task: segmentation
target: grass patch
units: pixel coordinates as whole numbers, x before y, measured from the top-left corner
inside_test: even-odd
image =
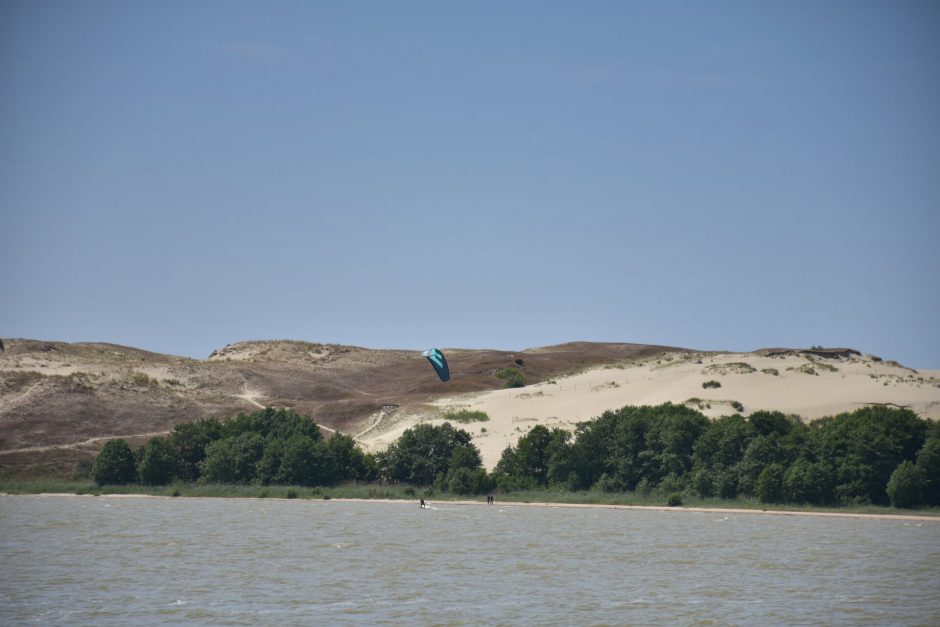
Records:
[[[715,364],[707,366],[702,372],[706,374],[718,374],[722,375],[727,374],[749,374],[757,371],[755,368],[746,362],[731,362],[724,364]]]
[[[838,368],[830,364],[820,360],[809,354],[803,355],[811,364],[817,368],[828,371],[833,372],[837,372]]]
[[[791,367],[786,369],[789,371],[794,371],[799,372],[810,375],[818,376],[818,374],[811,364],[804,364],[798,367]]]
[[[461,423],[484,422],[490,419],[487,413],[479,410],[459,410],[446,412],[443,416],[445,420]]]
[[[152,378],[145,373],[137,371],[133,373],[131,381],[136,387],[154,388],[159,387],[159,380]]]
[[[711,388],[720,388],[722,384],[718,381],[714,380],[710,380],[702,383],[702,387],[706,389]]]
[[[765,368],[760,371],[763,373],[774,376],[779,376],[779,372],[777,369],[773,368]]]
[[[686,400],[684,404],[691,407],[692,406],[696,407],[700,410],[708,409],[712,408],[709,402],[703,399],[697,397],[693,397]]]

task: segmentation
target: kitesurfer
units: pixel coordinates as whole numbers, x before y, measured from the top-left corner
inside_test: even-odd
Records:
[[[420,508],[426,508],[426,504],[424,499],[422,497],[420,500]]]

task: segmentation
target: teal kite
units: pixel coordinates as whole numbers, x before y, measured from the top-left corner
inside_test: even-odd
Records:
[[[441,380],[445,382],[449,380],[450,376],[448,365],[442,352],[439,349],[433,348],[420,353],[427,358],[434,368]]]

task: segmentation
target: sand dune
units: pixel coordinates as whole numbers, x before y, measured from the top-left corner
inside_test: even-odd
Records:
[[[627,405],[653,405],[667,402],[687,403],[712,418],[736,412],[731,402],[743,404],[743,414],[762,409],[780,411],[810,420],[874,404],[887,404],[908,407],[924,418],[940,419],[940,371],[917,371],[867,356],[828,358],[807,354],[699,354],[677,353],[627,365],[598,368],[527,387],[448,397],[435,402],[436,412],[399,417],[396,423],[370,430],[361,440],[367,449],[376,450],[384,448],[417,422],[443,423],[442,413],[460,409],[483,410],[491,420],[460,426],[472,434],[487,468],[492,470],[504,449],[537,424],[573,429],[577,423]],[[706,381],[718,381],[722,387],[702,388]]]

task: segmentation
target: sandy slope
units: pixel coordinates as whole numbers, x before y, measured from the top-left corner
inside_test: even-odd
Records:
[[[630,405],[648,405],[701,399],[690,404],[712,418],[732,413],[731,400],[743,404],[745,414],[760,409],[777,410],[809,420],[877,403],[906,406],[925,418],[940,419],[940,371],[916,371],[869,357],[827,358],[797,354],[771,356],[749,353],[745,354],[677,354],[624,366],[600,368],[524,388],[450,397],[437,402],[438,415],[429,414],[398,417],[397,422],[374,427],[360,439],[367,449],[380,450],[395,440],[406,429],[421,421],[442,424],[441,413],[457,409],[481,410],[488,414],[491,420],[460,426],[472,434],[488,469],[494,468],[502,451],[536,424],[573,429],[576,423],[594,418],[607,410]],[[703,389],[702,383],[713,380],[722,383],[720,388]]]

